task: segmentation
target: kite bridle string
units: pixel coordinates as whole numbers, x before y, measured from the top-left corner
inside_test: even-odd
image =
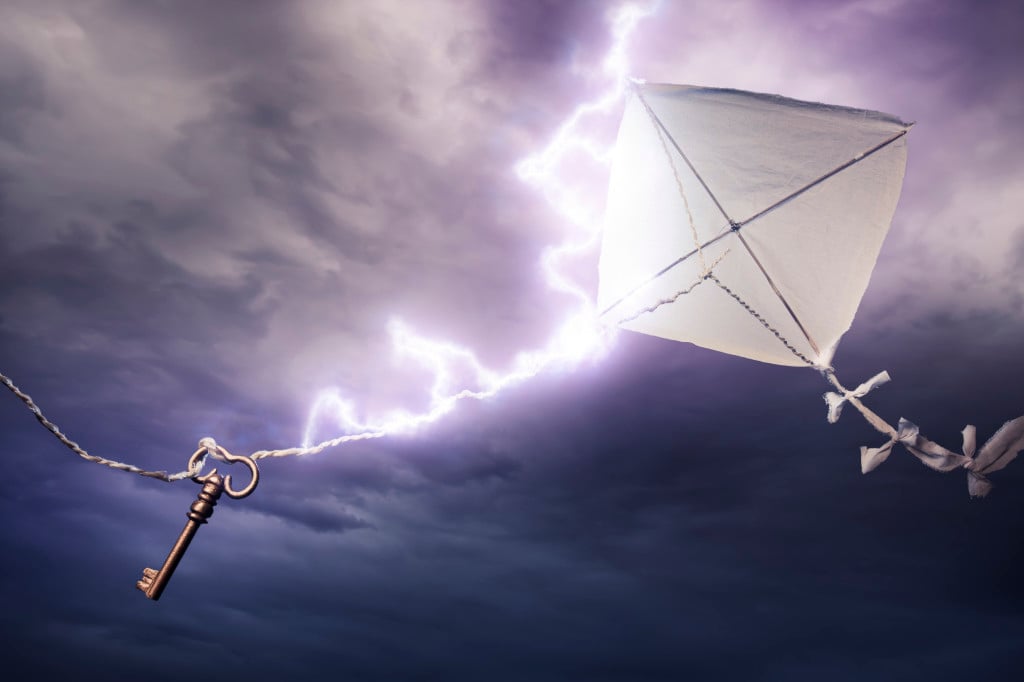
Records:
[[[672,171],[677,188],[685,208],[692,237],[700,265],[702,277],[708,274],[710,270],[706,263],[695,223],[683,185],[663,132],[655,115],[643,97],[640,89],[636,87],[635,91],[650,118]],[[717,264],[721,259],[720,257],[711,267]]]
[[[690,293],[710,275],[706,275],[697,279],[687,287],[678,291],[671,296],[660,300],[647,307],[639,310],[633,314],[619,320],[616,324],[621,325],[639,318],[643,315],[653,312],[662,306],[673,303],[682,296]],[[726,251],[715,260],[710,267],[709,272],[729,253]]]
[[[876,413],[866,406],[862,401],[839,382],[833,367],[828,367],[822,370],[823,375],[863,416],[868,423],[882,434],[895,438],[897,434],[897,430]],[[706,276],[738,303],[782,343],[793,354],[809,366],[820,369],[816,364],[799,351],[779,332],[773,327],[743,299],[723,283],[713,273]]]
[[[777,330],[769,324],[765,318],[763,317],[736,293],[724,284],[714,275],[709,273],[707,277],[732,298],[771,333],[792,353],[798,358],[809,366],[813,368],[816,364],[800,352]]]
[[[823,375],[864,417],[867,422],[882,434],[896,438],[897,430],[876,413],[871,410],[857,397],[841,384],[835,374],[834,368],[830,367],[822,369],[794,347],[790,342],[763,317],[738,295],[723,283],[713,273],[706,276],[740,305],[766,329],[771,333],[792,353],[810,367],[821,369]]]
[[[703,249],[685,190],[677,168],[670,151],[663,131],[653,111],[647,103],[638,87],[633,90],[645,109],[657,134],[666,158],[671,169],[679,195],[683,201],[695,250],[700,266],[700,275],[688,286],[679,290],[672,295],[657,301],[649,306],[636,311],[632,314],[617,321],[617,325],[632,321],[665,305],[671,304],[683,296],[690,293],[705,280],[710,277],[714,268],[729,254],[730,250],[726,249],[714,262],[708,265],[704,256]]]
[[[679,291],[672,296],[658,301],[651,305],[618,322],[618,324],[631,321],[664,305],[674,302],[682,296],[691,292],[703,281],[709,279],[713,281],[771,333],[792,353],[803,362],[812,367],[819,366],[796,349],[797,348],[737,294],[714,275],[713,270],[730,251],[726,250],[710,267],[706,262],[690,206],[679,174],[666,140],[668,133],[644,97],[639,87],[634,87],[635,94],[644,107],[656,132],[672,172],[677,188],[685,207],[691,234],[701,269],[701,277],[689,286]],[[749,254],[816,353],[820,353],[817,345],[808,333],[763,266],[738,231],[740,225],[729,216],[703,179],[696,171],[676,142],[672,140],[675,146],[708,194],[732,228]],[[743,224],[751,222],[749,218]]]

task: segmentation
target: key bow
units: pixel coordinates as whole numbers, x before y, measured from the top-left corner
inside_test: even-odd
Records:
[[[259,469],[256,463],[252,458],[241,455],[234,455],[218,444],[211,438],[205,438],[200,441],[199,447],[188,460],[188,470],[201,470],[202,462],[208,454],[228,463],[242,463],[249,469],[251,477],[249,483],[240,490],[236,490],[231,487],[231,474],[223,476],[223,492],[233,499],[240,499],[248,496],[254,491],[259,481]],[[191,478],[200,485],[220,476],[215,468],[203,476],[195,475]]]

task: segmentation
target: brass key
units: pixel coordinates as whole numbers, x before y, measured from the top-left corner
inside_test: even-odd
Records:
[[[159,571],[146,567],[142,579],[137,582],[136,587],[145,593],[148,598],[155,601],[159,599],[169,580],[200,526],[206,523],[213,513],[216,503],[223,492],[233,499],[241,499],[252,493],[258,483],[259,471],[255,462],[248,457],[232,455],[223,448],[214,444],[207,446],[202,444],[189,460],[187,469],[191,470],[202,456],[215,449],[228,463],[243,462],[250,470],[251,480],[245,488],[236,491],[231,486],[231,476],[221,476],[216,469],[201,477],[196,476],[192,479],[204,486],[187,514],[188,521]]]

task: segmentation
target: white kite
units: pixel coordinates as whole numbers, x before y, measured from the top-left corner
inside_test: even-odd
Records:
[[[974,426],[965,427],[963,454],[954,453],[921,436],[916,426],[902,418],[895,428],[860,402],[868,392],[890,380],[884,371],[850,391],[840,384],[831,364],[838,342],[851,325],[896,209],[906,165],[906,136],[912,125],[888,114],[735,90],[636,82],[628,98],[613,158],[599,271],[598,308],[605,323],[764,362],[818,369],[838,391],[825,393],[829,422],[835,422],[848,402],[890,440],[878,448],[861,448],[862,471],[867,473],[885,461],[897,441],[929,467],[940,471],[967,468],[970,495],[983,496],[992,488],[986,474],[1005,467],[1024,446],[1024,416],[1008,422],[975,454]]]

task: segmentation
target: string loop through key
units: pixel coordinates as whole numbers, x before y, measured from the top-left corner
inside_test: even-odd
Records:
[[[191,477],[196,482],[202,484],[208,481],[214,475],[218,473],[216,468],[202,476],[198,476],[198,472],[201,471],[206,456],[210,455],[228,463],[242,463],[249,469],[251,477],[248,485],[239,490],[231,488],[231,475],[223,476],[223,492],[233,499],[240,499],[248,496],[254,491],[259,481],[259,470],[254,460],[249,457],[230,453],[211,438],[204,438],[200,443],[199,447],[188,460],[188,471],[196,470],[196,474]]]

